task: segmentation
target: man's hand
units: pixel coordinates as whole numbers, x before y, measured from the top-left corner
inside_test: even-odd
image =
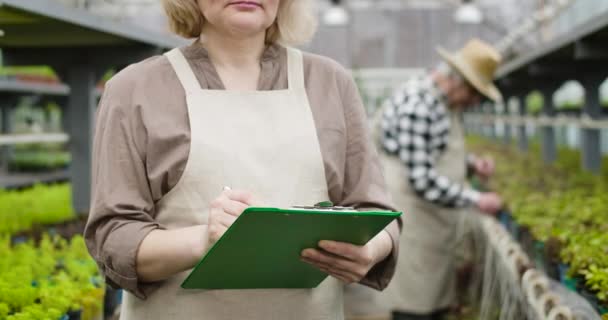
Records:
[[[491,177],[494,173],[495,169],[495,164],[493,159],[489,157],[479,157],[474,160],[474,164],[473,166],[476,174],[485,179],[487,179]]]
[[[492,192],[488,192],[486,193],[482,193],[477,203],[478,208],[483,212],[489,214],[494,215],[502,209],[503,205],[501,197],[497,194]]]

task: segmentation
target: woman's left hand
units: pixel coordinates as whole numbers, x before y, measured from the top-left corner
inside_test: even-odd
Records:
[[[358,246],[347,243],[331,241],[320,241],[319,244],[320,249],[304,249],[301,256],[301,260],[318,268],[322,271],[342,281],[347,284],[356,283],[362,280],[375,265],[383,260],[391,253],[393,244],[390,236],[387,231],[383,231],[363,246]]]

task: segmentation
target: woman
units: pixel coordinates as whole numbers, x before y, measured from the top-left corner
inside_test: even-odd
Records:
[[[126,319],[342,319],[342,283],[360,282],[378,289],[385,288],[394,270],[400,228],[395,222],[364,246],[322,241],[318,247],[302,251],[302,260],[333,276],[312,290],[183,290],[179,285],[208,249],[248,206],[259,204],[285,207],[298,204],[308,205],[329,199],[338,204],[366,208],[390,208],[377,157],[367,135],[362,105],[354,83],[346,71],[330,60],[283,47],[279,44],[296,44],[313,36],[313,13],[305,0],[258,0],[254,1],[206,0],[165,0],[164,5],[172,28],[178,35],[198,39],[190,45],[128,67],[108,82],[100,106],[95,134],[92,207],[85,234],[90,252],[98,262],[109,283],[127,290],[120,316]]]

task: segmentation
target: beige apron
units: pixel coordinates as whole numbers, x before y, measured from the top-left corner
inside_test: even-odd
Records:
[[[202,90],[182,52],[176,49],[166,53],[186,92],[191,132],[191,144],[189,158],[181,179],[175,187],[157,203],[157,221],[168,228],[178,228],[207,223],[209,203],[221,193],[223,186],[253,191],[269,206],[309,205],[328,199],[327,183],[317,135],[304,84],[302,53],[294,49],[288,49],[288,73],[289,89],[272,91],[246,91]],[[248,319],[256,320],[315,319],[343,319],[342,284],[330,277],[315,289],[235,290],[184,290],[179,286],[189,272],[183,272],[165,281],[160,289],[154,292],[144,301],[126,293],[120,319],[134,320],[175,319],[223,319],[227,320]]]
[[[433,204],[419,197],[411,187],[407,178],[407,170],[398,157],[380,152],[389,191],[398,209],[404,211],[403,228],[400,240],[399,258],[395,276],[388,288],[377,297],[382,306],[388,306],[388,310],[394,310],[411,313],[425,314],[449,307],[455,297],[455,248],[457,244],[458,227],[466,210],[458,209],[447,209]],[[450,114],[451,126],[446,149],[436,163],[436,170],[454,182],[466,183],[466,156],[465,143],[461,120],[456,112]]]

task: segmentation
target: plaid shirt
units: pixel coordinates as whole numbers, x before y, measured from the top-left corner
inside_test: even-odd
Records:
[[[444,207],[462,207],[474,204],[478,201],[480,193],[467,187],[459,181],[451,181],[436,170],[435,166],[438,158],[446,149],[450,127],[450,120],[445,97],[430,78],[426,77],[421,79],[413,79],[408,82],[389,99],[384,103],[382,119],[383,147],[388,153],[397,155],[408,170],[408,178],[411,185],[418,195],[426,200]],[[471,165],[470,157],[466,164]]]

